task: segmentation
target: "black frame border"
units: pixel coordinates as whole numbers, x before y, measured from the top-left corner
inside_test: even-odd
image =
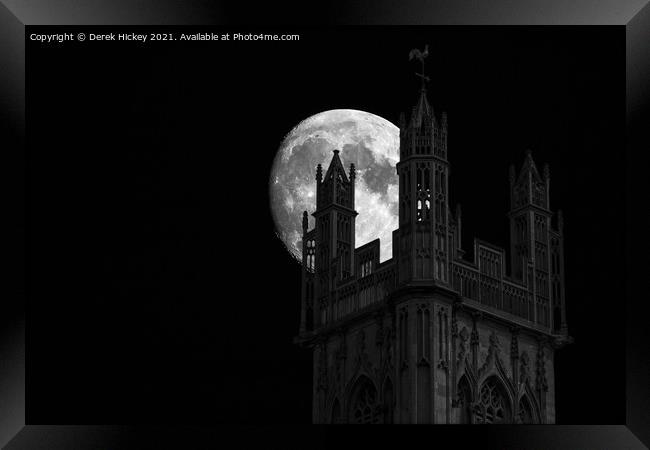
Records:
[[[516,4],[503,0],[481,2],[436,0],[427,3],[411,0],[398,3],[360,1],[346,5],[324,4],[316,18],[292,2],[255,9],[241,2],[235,6],[223,2],[187,1],[181,8],[181,0],[154,1],[94,0],[81,3],[70,0],[13,2],[9,8],[0,0],[0,138],[9,160],[7,173],[17,177],[9,190],[13,233],[8,236],[9,248],[16,251],[8,278],[16,283],[3,306],[0,340],[0,445],[7,448],[69,448],[74,441],[74,448],[159,448],[173,443],[189,449],[207,442],[215,444],[224,441],[224,430],[190,427],[79,426],[69,425],[25,425],[25,307],[29,280],[25,264],[25,187],[27,182],[25,144],[25,25],[137,24],[142,25],[230,25],[238,23],[276,23],[346,25],[617,25],[626,27],[626,194],[624,223],[626,248],[626,424],[606,426],[564,425],[473,428],[471,433],[461,433],[448,426],[441,427],[442,435],[448,435],[459,446],[472,442],[497,443],[494,448],[584,449],[645,448],[650,445],[650,328],[646,324],[648,310],[641,286],[647,268],[648,224],[647,204],[648,178],[640,158],[650,147],[650,6],[647,0],[579,1],[574,2],[523,0]],[[230,428],[225,434],[240,436],[243,443],[249,439],[284,441],[296,433],[296,428],[240,426]],[[303,430],[314,435],[311,441],[327,445],[337,434],[318,426]],[[381,443],[388,435],[385,427],[372,438]],[[614,300],[611,307],[620,307],[622,302]]]

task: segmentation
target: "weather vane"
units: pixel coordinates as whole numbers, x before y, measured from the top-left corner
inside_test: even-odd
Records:
[[[424,89],[424,83],[430,81],[430,78],[425,75],[424,66],[424,60],[428,55],[428,44],[426,44],[423,51],[421,51],[417,48],[410,50],[409,55],[409,60],[416,58],[421,62],[422,66],[422,74],[416,72],[416,75],[422,78],[422,89]]]

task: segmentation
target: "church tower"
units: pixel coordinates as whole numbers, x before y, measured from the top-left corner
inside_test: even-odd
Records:
[[[564,307],[563,258],[562,213],[558,210],[558,230],[553,230],[551,225],[552,213],[550,209],[550,173],[549,166],[545,165],[540,175],[532,156],[532,152],[528,149],[522,167],[517,176],[514,166],[510,166],[510,213],[511,273],[513,278],[527,286],[534,299],[533,321],[556,331],[566,330]]]
[[[550,176],[547,165],[540,175],[529,152],[518,175],[511,167],[510,183],[511,275],[506,272],[507,251],[496,245],[474,238],[473,260],[467,260],[461,246],[461,211],[450,212],[446,113],[437,117],[427,97],[425,70],[421,71],[422,85],[409,117],[400,115],[400,159],[396,167],[399,180],[399,228],[393,231],[393,258],[380,262],[379,238],[355,248],[355,167],[346,172],[337,149],[324,175],[320,163],[316,169],[315,229],[308,230],[308,212],[303,213],[302,301],[300,331],[296,342],[313,350],[313,423],[401,423],[418,424],[441,423],[555,423],[554,351],[572,341],[567,332],[564,308],[564,281],[562,216],[558,211],[557,228],[553,228],[549,197]],[[428,50],[412,50],[410,57],[424,63]]]
[[[449,165],[447,159],[447,117],[445,113],[439,118],[434,114],[434,110],[428,102],[424,74],[418,74],[423,77],[419,98],[411,113],[408,121],[403,113],[400,117],[400,160],[396,167],[399,178],[399,262],[400,266],[399,279],[400,284],[414,284],[433,281],[437,284],[447,285],[449,281],[449,260],[447,240],[448,234],[448,187]]]
[[[319,313],[317,319],[318,324],[327,322],[332,310],[327,306],[332,303],[334,290],[341,281],[346,280],[354,275],[355,219],[358,213],[354,210],[355,184],[355,169],[352,163],[347,175],[339,155],[339,150],[335,150],[328,169],[323,177],[322,167],[318,165],[316,175],[316,188],[317,206],[314,215],[316,223],[315,241],[317,245],[314,262],[315,282],[316,289],[320,296],[317,300],[319,308]]]

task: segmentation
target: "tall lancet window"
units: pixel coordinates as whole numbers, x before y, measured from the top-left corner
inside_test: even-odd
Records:
[[[472,424],[472,412],[471,408],[472,404],[472,397],[470,385],[467,379],[467,376],[463,375],[460,380],[458,386],[458,403],[460,411],[459,418],[460,424]]]
[[[446,210],[445,197],[446,187],[446,183],[444,171],[443,167],[437,164],[435,172],[435,181],[436,191],[435,208],[436,222],[439,224],[445,224]]]
[[[313,272],[315,267],[315,241],[313,240],[308,240],[306,245],[307,247],[307,261],[306,259],[307,266],[307,270]]]
[[[401,217],[400,216],[401,223],[410,223],[411,219],[411,199],[412,201],[411,192],[411,171],[408,167],[404,169],[400,175],[400,183],[401,183],[399,192],[402,199],[400,211]]]
[[[430,220],[431,200],[431,179],[430,170],[428,164],[424,163],[420,164],[417,164],[416,171],[416,195],[417,201],[416,205],[417,209],[416,219],[418,222]]]
[[[400,357],[402,365],[408,361],[408,311],[404,308],[400,311],[399,320],[399,335]]]
[[[425,306],[419,306],[417,312],[417,357],[418,361],[428,361],[430,358],[430,345],[431,341],[430,328],[430,316],[429,309]]]

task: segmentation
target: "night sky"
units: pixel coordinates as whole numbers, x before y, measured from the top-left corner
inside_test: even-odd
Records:
[[[311,361],[309,353],[292,344],[299,325],[300,269],[275,236],[268,199],[268,176],[275,152],[286,133],[308,116],[329,109],[352,108],[374,113],[397,124],[400,111],[409,111],[418,97],[417,65],[408,61],[408,50],[428,44],[429,99],[436,112],[448,111],[451,204],[463,206],[463,245],[470,255],[474,236],[508,249],[508,165],[521,166],[527,148],[539,166],[550,163],[552,210],[564,209],[567,321],[576,343],[556,353],[557,422],[568,424],[612,424],[624,422],[623,158],[625,97],[625,29],[593,27],[419,28],[267,29],[281,33],[301,33],[300,42],[75,43],[50,46],[27,43],[28,199],[27,423],[309,423],[311,419]]]

